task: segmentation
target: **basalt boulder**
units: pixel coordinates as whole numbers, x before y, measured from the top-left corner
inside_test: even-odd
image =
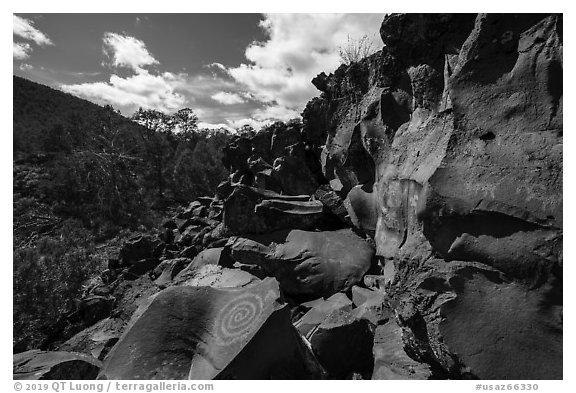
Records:
[[[288,310],[281,300],[277,283],[271,278],[250,287],[239,289],[216,289],[209,287],[178,286],[166,289],[150,300],[148,304],[138,311],[127,330],[107,358],[99,378],[114,379],[206,379],[221,378],[234,379],[305,378],[322,376],[322,372],[294,327],[290,323]]]
[[[406,350],[415,361],[427,363],[438,377],[463,378],[469,377],[510,379],[561,378],[562,358],[559,343],[561,339],[563,212],[562,186],[563,166],[563,29],[562,15],[520,14],[393,14],[384,18],[380,31],[385,48],[353,66],[342,66],[332,74],[315,79],[323,94],[309,103],[304,112],[304,134],[324,141],[321,160],[323,172],[333,189],[343,197],[354,225],[373,233],[377,254],[384,268],[376,286],[385,291],[398,315]],[[519,307],[518,319],[530,329],[523,329],[506,314]]]
[[[256,189],[238,184],[224,203],[223,224],[230,233],[235,234],[263,233],[292,228],[303,229],[312,229],[321,223],[325,215],[323,204],[318,201],[311,201],[308,195],[294,196],[281,195],[270,191]]]

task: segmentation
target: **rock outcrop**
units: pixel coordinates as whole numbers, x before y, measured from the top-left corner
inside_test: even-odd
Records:
[[[322,95],[308,104],[304,114],[304,133],[327,138],[322,150],[322,171],[328,181],[346,200],[354,225],[366,231],[373,230],[377,254],[388,267],[386,292],[404,330],[405,349],[412,357],[453,378],[520,379],[561,378],[562,360],[562,270],[562,15],[427,15],[409,14],[387,16],[380,31],[385,47],[380,52],[352,66],[339,68],[335,73],[322,78]]]

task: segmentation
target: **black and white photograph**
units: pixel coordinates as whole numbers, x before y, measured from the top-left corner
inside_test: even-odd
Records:
[[[136,6],[129,12],[13,12],[12,151],[7,143],[5,157],[12,156],[12,378],[7,389],[62,391],[137,390],[137,381],[155,381],[154,390],[219,390],[219,380],[370,380],[362,389],[387,389],[386,381],[469,380],[460,391],[511,390],[555,391],[543,383],[570,379],[563,334],[563,12],[527,13],[519,4],[514,12],[394,12],[392,3],[378,12],[293,12],[188,12],[170,8],[144,13]]]

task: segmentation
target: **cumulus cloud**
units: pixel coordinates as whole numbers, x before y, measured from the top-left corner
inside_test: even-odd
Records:
[[[61,90],[101,104],[110,104],[118,108],[125,114],[129,115],[141,107],[147,109],[154,109],[165,112],[173,112],[186,106],[186,97],[177,91],[178,87],[186,83],[187,74],[176,74],[168,72],[159,73],[150,71],[144,68],[159,63],[149,52],[144,42],[134,37],[112,33],[105,33],[103,39],[105,53],[111,58],[113,67],[127,67],[135,73],[125,78],[112,73],[108,82],[98,82],[64,85],[60,86]]]
[[[29,71],[35,68],[31,65],[26,63],[22,63],[21,65],[20,63],[19,69],[22,71]]]
[[[160,63],[149,53],[144,42],[134,37],[110,32],[106,32],[103,39],[104,45],[104,52],[111,58],[113,67],[127,67],[132,69],[137,72],[141,70],[142,67]]]
[[[235,93],[223,92],[219,92],[211,96],[212,99],[222,104],[227,105],[239,104],[245,102],[244,98],[243,98],[239,95]]]
[[[17,16],[18,15],[13,15],[13,34],[22,38],[26,40],[33,41],[36,45],[40,46],[53,45],[53,44],[49,37],[34,27],[34,22],[31,20]]]
[[[228,120],[228,123],[231,128],[235,130],[245,125],[249,125],[250,126],[256,130],[258,130],[265,126],[272,124],[274,122],[271,120],[257,120],[253,118],[240,118],[242,119],[232,120]]]
[[[30,44],[26,43],[13,43],[13,58],[18,60],[22,60],[25,59],[29,57],[32,50],[32,48]]]
[[[199,122],[197,126],[201,129],[209,129],[213,130],[218,129],[225,129],[229,131],[234,133],[236,129],[232,127],[228,124],[222,123],[214,124],[216,123]]]
[[[266,110],[268,114],[273,114],[272,110],[273,106],[277,114],[286,117],[302,110],[308,100],[317,95],[318,91],[311,85],[311,79],[322,71],[332,72],[340,65],[338,49],[347,42],[348,37],[354,40],[366,35],[373,38],[374,43],[378,50],[381,42],[376,36],[383,18],[383,14],[267,14],[261,25],[268,35],[267,41],[252,43],[246,50],[245,54],[250,63],[227,69],[228,73],[238,82],[242,84],[259,100],[270,105]],[[267,113],[260,113],[261,117]],[[216,67],[221,68],[216,64],[212,64]]]
[[[296,118],[300,116],[300,111],[292,109],[281,106],[274,105],[270,105],[263,108],[260,108],[254,111],[253,117],[259,121],[271,121],[276,120],[287,121]]]
[[[32,42],[39,46],[53,45],[53,43],[48,36],[36,28],[34,26],[34,21],[14,15],[13,16],[13,35],[18,37],[21,39]],[[13,58],[17,60],[22,60],[30,57],[32,50],[31,44],[26,42],[13,42]]]
[[[109,82],[86,83],[60,86],[63,91],[103,104],[111,104],[121,109],[123,113],[129,114],[139,107],[156,109],[165,112],[173,112],[185,106],[186,100],[184,96],[175,91],[175,87],[180,83],[183,76],[165,72],[159,75],[153,75],[145,70],[141,70],[137,74],[124,78],[114,74],[111,75]]]

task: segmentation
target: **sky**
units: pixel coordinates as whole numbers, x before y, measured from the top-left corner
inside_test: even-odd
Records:
[[[320,93],[310,82],[320,72],[332,73],[340,64],[339,49],[349,39],[356,40],[367,34],[375,51],[383,45],[378,33],[384,14],[299,14],[13,14],[13,74],[59,89],[101,105],[110,104],[128,117],[140,107],[172,113],[182,108],[192,108],[199,118],[201,127],[235,129],[247,123],[256,128],[276,120],[287,120],[299,116],[308,101]]]

